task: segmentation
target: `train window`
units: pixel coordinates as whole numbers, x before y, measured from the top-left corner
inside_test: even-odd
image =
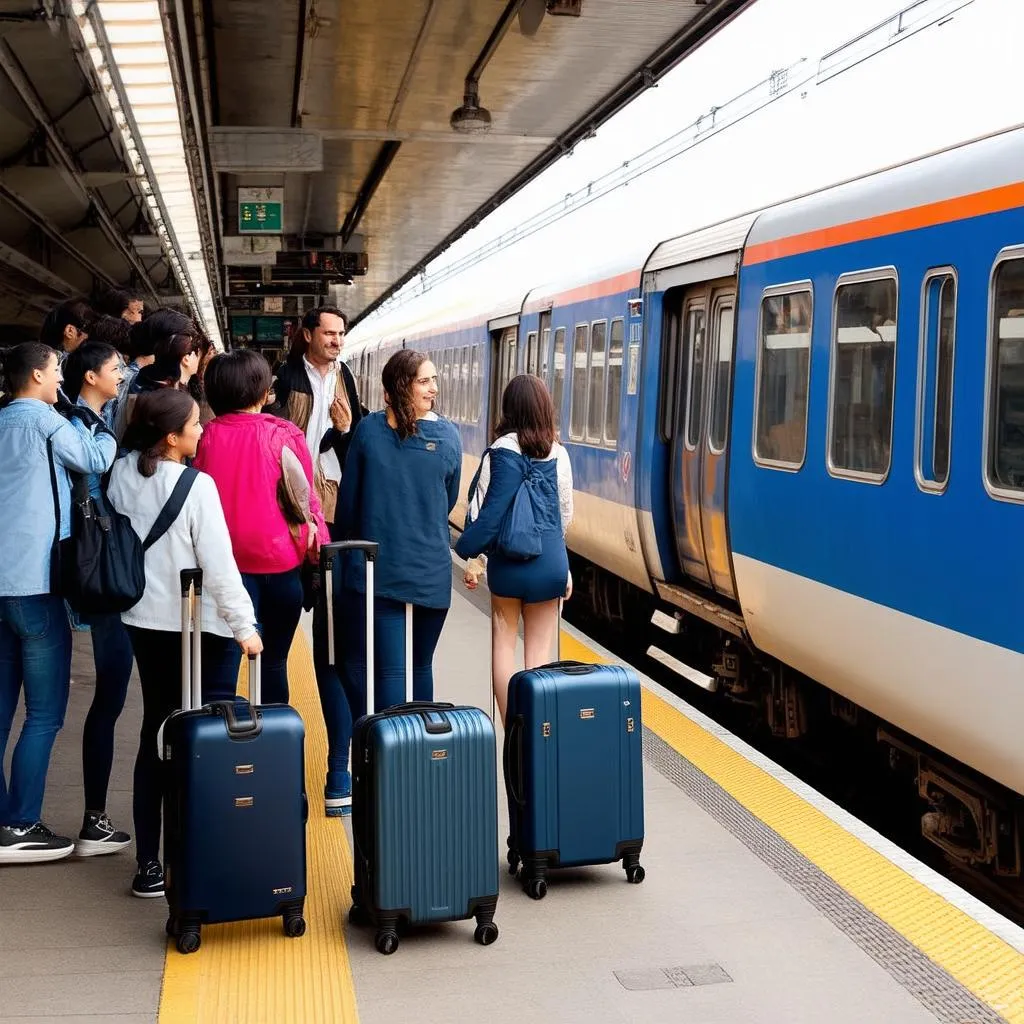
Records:
[[[556,428],[560,431],[563,399],[564,393],[565,365],[565,346],[566,330],[563,326],[555,331],[552,359],[552,378],[551,391],[555,412]]]
[[[463,422],[470,422],[470,351],[469,347],[463,347],[460,364],[460,417]]]
[[[684,351],[688,354],[686,444],[691,449],[695,448],[700,435],[702,420],[704,385],[705,347],[705,311],[703,306],[692,306],[687,309],[685,324],[686,335]]]
[[[916,479],[924,490],[939,491],[944,490],[949,474],[952,415],[952,388],[954,361],[956,304],[956,277],[950,268],[928,272],[923,287],[921,328],[918,369],[918,418],[916,440]]]
[[[734,325],[734,301],[731,295],[727,301],[716,305],[714,321],[714,335],[715,357],[711,370],[713,375],[709,431],[708,440],[711,451],[719,454],[724,451],[728,430],[728,419]]]
[[[606,357],[607,323],[603,321],[592,324],[588,380],[588,391],[586,429],[586,437],[588,441],[600,443],[602,439],[602,430],[604,422],[606,389]]]
[[[545,383],[550,387],[550,351],[551,329],[549,327],[544,329],[541,333],[538,374]]]
[[[467,402],[467,419],[471,422],[479,422],[480,414],[480,377],[479,346],[473,346],[470,350],[470,369],[469,373],[470,389],[470,398]]]
[[[767,294],[761,303],[757,401],[755,417],[755,459],[762,464],[799,469],[805,458],[813,301],[812,291],[801,291]]]
[[[538,331],[528,332],[527,339],[526,364],[524,368],[525,373],[536,374],[539,366],[538,337]]]
[[[662,364],[660,394],[660,413],[659,417],[660,439],[664,442],[669,442],[674,434],[677,394],[676,388],[680,341],[680,315],[677,307],[668,308],[666,301],[667,314],[665,320],[662,347]]]
[[[883,480],[890,468],[897,330],[897,283],[895,277],[884,279],[860,277],[846,283],[841,279],[836,291],[834,311],[829,467],[832,472],[878,481]]]
[[[614,447],[617,442],[620,411],[624,341],[624,319],[618,318],[611,322],[608,356],[608,367],[607,398],[605,416],[604,438],[606,443]]]
[[[586,416],[587,388],[587,358],[589,326],[584,324],[575,328],[573,352],[573,368],[570,398],[570,438],[579,439],[583,438]]]
[[[989,484],[996,488],[1018,492],[1024,491],[1024,259],[1003,260],[997,267],[993,281],[994,288],[992,333],[995,347],[990,356],[991,374],[989,389],[989,448],[987,475]]]

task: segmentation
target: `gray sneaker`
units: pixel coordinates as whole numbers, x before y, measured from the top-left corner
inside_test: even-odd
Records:
[[[30,826],[0,826],[0,864],[27,864],[58,860],[70,855],[75,848],[72,839],[56,835],[40,821]]]

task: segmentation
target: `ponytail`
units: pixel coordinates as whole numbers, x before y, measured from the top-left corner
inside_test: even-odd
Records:
[[[137,395],[131,420],[121,443],[126,450],[139,452],[138,468],[143,477],[153,477],[159,461],[165,457],[167,450],[166,438],[171,434],[181,434],[193,413],[196,403],[186,391],[168,388]]]

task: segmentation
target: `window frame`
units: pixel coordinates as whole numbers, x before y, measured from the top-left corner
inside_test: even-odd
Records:
[[[607,400],[608,379],[607,372],[607,358],[610,335],[609,326],[610,321],[606,317],[594,320],[590,323],[587,347],[587,397],[584,428],[581,443],[596,447],[601,447],[605,444],[604,437],[604,423]],[[600,426],[597,435],[592,434],[590,430],[590,402],[592,395],[591,385],[593,369],[593,347],[594,329],[598,326],[604,326],[604,340],[605,376],[600,398],[601,406]]]
[[[679,339],[681,347],[680,355],[686,362],[687,378],[684,396],[677,393],[677,408],[680,419],[678,429],[682,431],[683,448],[690,453],[696,452],[701,444],[707,410],[704,403],[704,390],[707,371],[707,361],[706,352],[709,323],[713,311],[710,292],[706,289],[693,295],[681,305],[680,332]],[[693,383],[694,348],[687,333],[689,317],[694,311],[699,311],[704,317],[703,327],[705,347],[705,352],[700,381],[701,402],[700,413],[695,428],[695,438],[690,440],[690,420]]]
[[[562,407],[564,403],[565,391],[566,363],[566,341],[568,334],[568,327],[564,325],[558,326],[552,325],[551,347],[549,367],[550,375],[548,382],[548,387],[554,403],[556,428],[560,435],[562,431]],[[562,352],[563,359],[561,385],[561,392],[555,402],[555,387],[557,370],[556,363],[556,354],[559,332],[561,332]]]
[[[998,365],[995,355],[996,334],[995,329],[995,280],[1000,266],[1006,262],[1024,260],[1024,242],[1002,248],[997,255],[990,270],[988,286],[986,343],[984,420],[982,458],[982,478],[985,489],[989,496],[995,500],[1016,504],[1024,504],[1024,490],[1007,488],[994,481],[992,474],[994,452],[991,447],[993,435],[993,416],[996,411],[992,401]]]
[[[586,433],[586,419],[588,408],[589,392],[590,350],[591,343],[589,322],[574,324],[573,342],[571,352],[571,368],[572,372],[569,378],[570,394],[570,402],[568,432],[569,439],[574,443],[584,444]],[[584,330],[586,334],[584,353],[585,361],[584,372],[585,378],[582,414],[582,429],[578,434],[573,431],[573,413],[576,396],[575,382],[576,360],[576,339],[580,330]],[[567,364],[566,369],[571,369]]]
[[[628,349],[626,341],[626,317],[619,316],[608,319],[608,330],[606,340],[606,371],[604,412],[602,426],[602,445],[611,450],[618,450],[618,432],[614,440],[608,437],[608,405],[611,394],[611,366],[610,359],[611,351],[612,329],[615,323],[622,323],[622,345],[619,386],[619,420],[616,424],[617,432],[622,416],[623,405],[622,398],[622,390],[626,380]]]
[[[900,286],[898,270],[894,265],[880,267],[844,273],[837,278],[833,289],[829,344],[829,381],[825,456],[827,472],[834,478],[880,486],[885,483],[892,471],[893,459],[893,443],[895,432],[895,409],[898,349],[900,336]],[[893,354],[893,383],[890,407],[890,439],[888,463],[883,474],[871,473],[834,466],[833,455],[834,404],[838,347],[838,295],[840,288],[860,283],[869,283],[892,280],[896,288],[895,316],[897,333]]]
[[[930,339],[928,335],[928,294],[930,284],[935,280],[948,277],[952,278],[954,291],[953,302],[953,339],[951,356],[950,385],[951,397],[954,393],[957,341],[957,319],[959,303],[959,282],[957,269],[951,265],[928,268],[922,280],[919,326],[919,341],[915,417],[915,454],[914,469],[917,485],[924,493],[941,494],[947,490],[952,468],[952,448],[954,405],[951,398],[949,437],[950,455],[945,482],[939,483],[925,475],[923,466],[924,418],[927,398],[926,393],[927,371]],[[932,437],[933,441],[933,460],[935,431],[938,415],[937,399],[933,411]],[[936,334],[936,355],[939,347],[939,338]],[[938,379],[936,375],[936,390],[938,385]]]
[[[763,290],[758,309],[756,366],[755,371],[754,411],[752,426],[751,449],[753,461],[759,467],[794,473],[799,473],[806,463],[809,438],[810,387],[814,342],[815,295],[813,282],[810,278],[768,287]],[[778,296],[804,294],[810,294],[809,334],[806,385],[807,399],[804,418],[804,434],[803,457],[798,463],[760,457],[757,450],[758,414],[760,407],[761,385],[763,369],[763,355],[762,351],[764,304],[766,299]]]
[[[708,366],[710,393],[708,397],[706,438],[708,453],[714,456],[722,456],[728,448],[732,407],[731,401],[735,371],[736,347],[731,348],[729,362],[729,384],[725,399],[726,406],[725,411],[724,438],[721,447],[716,447],[713,442],[712,434],[713,418],[719,393],[718,382],[718,365],[721,361],[719,357],[721,349],[721,314],[723,309],[731,309],[733,317],[732,330],[729,342],[731,347],[737,335],[738,303],[738,290],[730,292],[724,291],[713,298],[712,313],[715,334],[714,363]]]

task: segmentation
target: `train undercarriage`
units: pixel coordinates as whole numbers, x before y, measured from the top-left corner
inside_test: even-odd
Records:
[[[800,775],[800,766],[811,767],[815,786],[920,857],[930,848],[937,868],[948,863],[952,876],[1002,912],[1024,924],[1024,798],[886,722],[824,686],[757,650],[746,635],[738,609],[725,607],[701,590],[660,585],[656,595],[648,594],[594,564],[572,556],[575,595],[569,615],[583,627],[597,627],[594,635],[609,637],[608,645],[633,664],[647,664],[663,683],[676,677],[685,698]]]

